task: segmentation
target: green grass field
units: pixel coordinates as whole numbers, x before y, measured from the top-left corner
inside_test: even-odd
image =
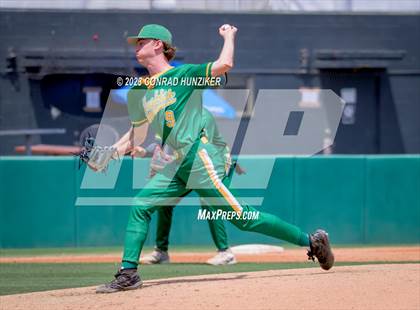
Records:
[[[38,291],[97,285],[110,281],[118,267],[118,264],[106,263],[92,263],[40,264],[42,263],[30,264],[4,263],[0,265],[0,295],[5,295]],[[241,263],[236,265],[216,267],[203,264],[178,264],[140,266],[140,273],[143,280],[166,278],[185,276],[237,272],[245,272],[284,269],[303,268],[317,267],[317,264],[308,262],[306,263]],[[350,265],[359,265],[367,263],[346,263],[342,264],[338,263],[337,266]],[[405,262],[394,262],[397,263],[407,263]],[[382,263],[377,261],[375,264]]]

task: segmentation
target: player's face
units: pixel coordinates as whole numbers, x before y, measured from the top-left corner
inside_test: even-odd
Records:
[[[145,63],[145,60],[156,55],[156,51],[157,41],[152,39],[140,39],[137,41],[136,48],[136,57],[138,61],[142,64]]]

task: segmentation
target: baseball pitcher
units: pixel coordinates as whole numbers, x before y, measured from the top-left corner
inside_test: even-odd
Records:
[[[235,38],[238,29],[230,25],[224,25],[219,28],[219,33],[224,41],[219,57],[214,61],[201,64],[185,64],[175,68],[168,64],[175,54],[170,31],[161,25],[149,24],[142,28],[137,36],[127,38],[128,42],[136,45],[136,57],[139,63],[147,69],[150,76],[155,83],[148,83],[143,91],[135,88],[128,93],[128,111],[132,127],[106,154],[114,152],[118,155],[106,156],[108,160],[123,155],[129,150],[143,143],[149,126],[162,138],[162,143],[168,145],[176,152],[178,159],[172,164],[166,166],[161,173],[157,173],[139,193],[135,198],[137,204],[131,207],[126,233],[121,267],[116,274],[114,280],[97,288],[97,293],[109,293],[140,288],[143,284],[137,271],[140,254],[147,236],[152,213],[157,210],[176,204],[177,200],[194,190],[213,208],[236,216],[229,217],[229,221],[239,229],[263,234],[301,246],[309,248],[308,255],[311,260],[316,257],[321,267],[327,271],[334,265],[334,257],[329,244],[328,234],[321,229],[312,234],[305,233],[298,227],[286,222],[271,214],[259,211],[236,198],[223,182],[225,175],[225,156],[215,144],[210,142],[202,125],[202,108],[201,95],[196,91],[201,87],[195,83],[172,83],[186,78],[206,82],[212,78],[223,75],[233,67]],[[90,163],[94,170],[99,171],[106,165]],[[257,218],[249,218],[248,214],[258,214]],[[100,156],[95,158],[100,162]]]

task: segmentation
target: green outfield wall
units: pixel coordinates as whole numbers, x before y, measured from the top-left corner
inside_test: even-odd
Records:
[[[259,209],[273,213],[309,231],[322,227],[329,231],[332,242],[343,244],[357,243],[376,244],[420,243],[420,155],[403,155],[399,156],[341,156],[289,157],[272,158],[268,157],[245,157],[240,159],[240,164],[248,171],[246,175],[233,177],[232,186],[237,194],[247,200],[260,204]],[[35,157],[0,157],[0,248],[8,248],[122,245],[129,209],[128,205],[119,205],[119,200],[133,196],[147,182],[148,160],[140,159],[133,161],[127,158],[122,161],[120,170],[112,168],[107,174],[95,175],[93,181],[83,183],[87,172],[83,167],[80,171],[75,157]],[[191,195],[187,199],[189,203],[182,204],[175,209],[173,226],[171,234],[171,243],[176,245],[195,244],[212,245],[206,221],[197,221],[198,199]],[[226,223],[231,244],[254,243],[276,243],[275,239],[237,230],[232,224]],[[153,245],[156,219],[154,217],[146,244]]]

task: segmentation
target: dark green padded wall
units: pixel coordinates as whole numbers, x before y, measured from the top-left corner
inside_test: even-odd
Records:
[[[383,156],[373,156],[367,158],[366,173],[366,204],[368,207],[365,214],[366,222],[366,241],[372,243],[380,243],[384,242],[389,243],[407,243],[420,242],[420,157],[407,156],[403,156],[391,158]]]
[[[276,158],[267,189],[246,188],[234,190],[242,197],[264,197],[263,202],[259,209],[275,214],[309,231],[322,227],[328,230],[334,243],[381,243],[385,244],[406,243],[420,243],[420,156],[346,156],[282,157]],[[107,205],[75,206],[77,197],[132,197],[139,189],[133,189],[133,184],[138,187],[145,183],[148,169],[148,160],[136,160],[134,165],[130,158],[123,161],[114,189],[79,188],[86,169],[77,170],[77,163],[74,158],[38,157],[0,157],[0,248],[122,245],[129,210],[128,206]],[[175,208],[171,244],[212,244],[206,221],[197,221],[198,206],[181,205]],[[273,238],[240,231],[227,222],[230,244],[263,242],[276,243]],[[247,184],[247,178],[259,178],[251,169],[270,159],[263,157],[247,157],[240,162],[249,173],[237,178]],[[152,245],[156,228],[154,218],[146,244]],[[133,166],[135,171],[133,179]]]

